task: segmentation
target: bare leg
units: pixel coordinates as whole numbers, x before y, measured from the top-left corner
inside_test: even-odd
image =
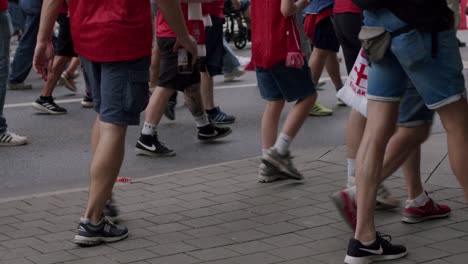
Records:
[[[282,132],[292,138],[294,138],[303,124],[308,115],[308,112],[315,102],[317,98],[317,93],[312,95],[296,102],[296,103],[293,107],[289,112],[285,121]]]
[[[65,68],[66,64],[71,60],[71,57],[57,56],[55,56],[53,64],[52,71],[49,76],[49,77],[44,86],[41,93],[42,96],[51,96],[55,88],[57,83],[60,78],[62,73]]]
[[[424,189],[422,184],[420,170],[421,152],[421,148],[418,146],[417,150],[412,152],[407,158],[402,167],[405,178],[407,184],[408,196],[408,200],[412,200],[416,198],[423,193]]]
[[[275,143],[278,132],[279,122],[281,114],[285,104],[285,100],[280,100],[276,101],[271,101],[267,102],[263,115],[262,120],[261,134],[262,140],[262,148],[267,149],[271,148]]]
[[[341,77],[339,63],[337,55],[338,54],[334,52],[330,52],[329,56],[327,58],[326,63],[325,65],[328,73],[337,91],[343,87],[343,83]]]
[[[159,70],[161,57],[159,48],[156,42],[152,50],[151,64],[150,69],[150,82],[149,84],[150,88],[153,88],[157,86],[159,77]]]
[[[203,105],[205,110],[209,110],[215,108],[214,100],[213,85],[213,79],[209,74],[208,72],[201,72],[201,94],[203,102]]]
[[[96,122],[95,125],[99,126],[99,139],[92,159],[90,172],[91,176],[91,180],[88,203],[85,217],[90,219],[91,223],[96,224],[102,219],[102,212],[105,204],[111,195],[114,184],[122,163],[124,155],[125,138],[127,126],[122,125],[118,125],[102,122]]]
[[[80,59],[77,57],[73,57],[69,65],[65,71],[69,76],[73,75],[77,69],[80,65]]]
[[[317,84],[318,83],[326,63],[328,55],[332,53],[334,53],[333,52],[317,48],[314,48],[311,55],[309,59],[309,66],[311,70],[312,79],[315,84]]]
[[[349,159],[356,159],[357,152],[363,135],[366,124],[367,119],[361,114],[357,110],[352,109],[349,114],[346,133],[347,157]]]
[[[190,112],[191,112],[192,116],[197,117],[199,117],[205,114],[203,108],[202,102],[202,98],[200,92],[200,84],[198,83],[187,88],[184,92],[185,99]]]
[[[157,86],[150,98],[148,105],[145,112],[145,122],[153,124],[158,124],[161,119],[170,96],[175,92],[171,89],[164,88]]]
[[[375,238],[374,212],[377,189],[379,185],[386,146],[394,130],[398,114],[398,103],[381,102],[377,101],[369,100],[368,105],[368,120],[360,147],[358,152],[356,165],[357,179],[356,177],[357,189],[357,221],[355,239],[362,241],[369,241]]]

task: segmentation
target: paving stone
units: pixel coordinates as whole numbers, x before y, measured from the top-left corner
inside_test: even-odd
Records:
[[[197,249],[197,247],[181,242],[177,242],[173,243],[165,244],[147,248],[147,250],[148,250],[157,254],[161,256],[172,255],[185,252],[192,251]]]
[[[427,264],[450,264],[451,262],[446,261],[442,259],[439,259],[431,261],[424,263]],[[466,261],[466,260],[467,259],[463,260]],[[463,263],[465,263],[464,261]]]
[[[468,253],[464,253],[455,255],[453,255],[442,259],[448,263],[455,264],[466,264],[467,262],[468,257]]]
[[[13,259],[23,258],[28,257],[40,255],[41,253],[29,247],[16,247],[16,248],[0,251],[0,259],[5,261]]]
[[[248,209],[246,210],[240,210],[234,211],[234,210],[229,212],[220,214],[216,214],[215,217],[221,219],[225,221],[235,221],[250,218],[258,216],[258,215],[252,212],[248,211]]]
[[[220,203],[226,203],[235,201],[242,200],[249,198],[249,196],[238,194],[240,193],[231,193],[229,194],[212,196],[206,199]]]
[[[223,203],[215,205],[210,207],[211,208],[225,212],[229,212],[236,211],[244,209],[251,207],[254,207],[250,204],[245,203],[238,201],[233,201],[231,202]]]
[[[172,214],[171,214],[156,216],[145,218],[145,220],[149,221],[155,224],[165,224],[182,221],[188,219],[188,217],[178,214],[174,214],[176,213]]]
[[[291,208],[298,208],[299,211],[301,207],[303,207],[316,204],[320,202],[306,197],[299,197],[301,198],[294,199],[290,199],[283,201],[277,202],[277,204],[285,206]]]
[[[106,255],[111,254],[115,254],[119,252],[118,250],[109,246],[105,245],[99,245],[101,246],[93,247],[81,247],[77,246],[73,249],[66,251],[78,257],[83,258],[88,258]]]
[[[201,249],[205,249],[209,248],[225,246],[226,245],[233,244],[232,240],[216,236],[211,236],[213,237],[205,237],[193,239],[185,240],[184,242],[193,246],[197,247]]]
[[[270,204],[277,202],[282,201],[285,199],[278,197],[276,197],[271,195],[255,196],[255,195],[252,197],[254,198],[245,199],[241,201],[246,203],[258,206],[261,205],[272,205]],[[274,192],[271,190],[264,190],[264,192],[270,194]],[[247,191],[243,192],[239,193],[241,194],[246,193]],[[284,208],[286,207],[281,207],[280,205],[280,208]],[[253,194],[249,194],[252,195],[253,195]]]
[[[48,264],[57,263],[74,260],[78,258],[76,256],[64,251],[60,251],[62,252],[57,252],[45,254],[38,256],[29,257],[27,258],[37,264]]]
[[[335,264],[340,263],[340,264],[344,262],[344,257],[345,259],[346,252],[342,250],[338,250],[340,251],[335,251],[327,253],[311,256],[312,259],[317,260],[324,263],[329,264]],[[310,262],[313,263],[315,262]]]
[[[199,192],[190,193],[188,194],[178,195],[177,198],[180,199],[187,201],[191,201],[201,199],[210,197],[214,195],[214,194],[203,191],[201,191]]]
[[[76,248],[76,244],[73,243],[69,241],[62,241],[58,242],[53,242],[36,245],[30,247],[42,253],[51,253],[59,251],[63,251],[71,249]]]
[[[244,190],[243,188],[232,185],[230,186],[226,186],[218,187],[210,189],[207,189],[206,192],[211,193],[216,195],[220,195],[233,193],[242,191]]]
[[[233,258],[231,260],[236,263],[241,264],[268,264],[278,262],[282,260],[281,258],[272,255],[267,253],[261,252],[260,253],[256,253]]]
[[[45,235],[40,235],[36,237],[40,239],[41,240],[47,242],[55,242],[65,240],[71,240],[75,236],[75,232],[69,231],[63,231],[65,232],[52,233]]]
[[[244,220],[240,220],[231,222],[224,223],[216,226],[223,229],[225,229],[224,230],[233,232],[238,231],[255,228],[263,226],[262,224],[251,220],[246,219],[242,219]]]
[[[450,228],[446,227],[441,227],[433,229],[415,233],[416,235],[436,241],[443,241],[460,237],[468,235],[467,233],[461,232],[455,229]]]
[[[320,214],[327,212],[327,210],[314,206],[304,206],[302,207],[289,210],[285,211],[282,212],[293,216],[300,217],[312,216]]]
[[[256,214],[268,214],[276,212],[284,211],[284,210],[288,209],[287,207],[276,204],[266,204],[264,205],[257,206],[250,208],[247,209],[247,210]]]
[[[409,249],[407,250],[412,250],[413,248],[417,248],[432,244],[436,242],[434,240],[419,236],[415,234],[410,234],[408,235],[398,237],[394,237],[396,240],[404,242],[405,246]]]
[[[25,258],[17,258],[19,259],[2,260],[0,260],[0,264],[35,264],[29,260]]]
[[[311,228],[326,225],[337,222],[336,220],[326,217],[319,215],[312,215],[314,216],[310,216],[297,219],[289,221],[290,223],[294,224],[308,228]]]
[[[305,228],[294,224],[293,224],[286,222],[279,222],[281,223],[276,223],[271,225],[267,225],[257,228],[256,229],[256,230],[273,235],[277,235],[289,233],[297,231],[304,229]]]
[[[321,227],[312,228],[296,232],[295,233],[301,236],[306,237],[314,241],[325,239],[342,235],[349,234],[349,237],[353,237],[352,236],[351,232],[344,231],[330,226],[319,226]]]
[[[63,263],[66,264],[89,264],[93,263],[100,264],[117,264],[120,262],[117,262],[109,258],[103,256],[100,256],[96,257],[88,258],[74,261],[70,261]],[[137,263],[133,263],[131,264],[135,264]]]
[[[311,242],[311,240],[307,238],[299,236],[299,235],[291,233],[288,234],[280,235],[268,238],[262,239],[261,241],[275,246],[278,247],[286,247],[303,244],[310,242]]]
[[[224,220],[211,216],[207,217],[205,217],[193,219],[181,222],[182,224],[195,228],[199,228],[214,225],[220,224],[225,222]]]
[[[223,212],[221,211],[210,208],[199,208],[199,209],[184,211],[179,213],[179,214],[184,215],[191,218],[196,218],[208,216],[217,214]]]
[[[154,217],[156,215],[147,212],[145,211],[135,211],[133,212],[121,213],[119,214],[119,218],[126,221],[135,220],[145,219],[146,221],[146,218]]]
[[[30,237],[26,238],[14,239],[4,242],[1,242],[0,245],[6,248],[11,249],[26,247],[36,245],[38,245],[44,242],[34,237]]]
[[[30,228],[26,229],[22,229],[13,231],[5,232],[4,233],[5,235],[10,237],[13,238],[23,238],[28,237],[45,234],[49,232],[48,231],[38,228]]]
[[[152,224],[149,228],[148,226],[146,229],[158,234],[170,233],[179,231],[191,229],[187,226],[179,223],[169,223],[167,224],[156,225]]]
[[[410,253],[406,258],[410,260],[411,260],[423,263],[433,260],[434,260],[446,257],[451,255],[450,253],[441,251],[436,249],[425,247],[419,247],[421,248],[412,249]],[[427,253],[430,252],[430,254]]]
[[[348,243],[348,240],[345,240],[337,238],[326,238],[328,239],[324,239],[317,241],[311,242],[303,245],[305,246],[315,250],[321,253],[326,253],[335,251],[340,250],[346,251]]]
[[[255,230],[250,229],[248,230],[239,231],[235,232],[226,234],[223,234],[220,236],[234,241],[235,242],[239,243],[240,242],[244,242],[261,239],[264,238],[271,236],[271,235],[260,232]]]
[[[449,240],[433,244],[428,245],[427,247],[433,248],[447,252],[454,254],[465,253],[463,252],[468,252],[468,241],[460,239],[451,239],[453,240]]]
[[[269,254],[280,257],[280,258],[288,260],[305,257],[315,255],[319,253],[319,251],[315,249],[309,248],[302,245],[297,245],[295,246],[285,247],[272,250],[268,251]]]
[[[180,204],[180,206],[185,208],[188,209],[193,209],[204,208],[218,204],[219,203],[206,199],[200,199],[198,200],[190,201]]]
[[[144,210],[146,211],[153,214],[157,215],[161,215],[163,216],[169,214],[187,210],[186,208],[176,205],[169,205],[165,206],[161,206],[157,208],[155,208]]]
[[[80,206],[71,206],[65,208],[55,209],[47,211],[48,212],[54,215],[60,216],[74,214],[83,213],[85,210],[86,209]]]
[[[303,258],[295,259],[282,262],[277,263],[280,264],[312,264],[310,263],[316,264],[320,264],[324,262],[322,262],[317,260],[312,258],[313,257],[305,257]]]
[[[108,245],[120,251],[129,251],[131,250],[144,248],[151,247],[157,245],[157,243],[156,242],[147,240],[147,239],[138,238],[136,239],[127,239],[118,243],[112,243]]]
[[[277,247],[261,241],[251,241],[249,242],[241,243],[227,246],[225,247],[231,250],[239,253],[243,255],[245,255],[266,251],[271,250]]]
[[[158,255],[150,251],[143,249],[138,249],[134,250],[126,251],[115,253],[105,256],[119,263],[129,263],[139,261],[147,260],[153,258],[157,256]]]
[[[180,232],[172,232],[174,233],[170,233],[157,235],[146,237],[146,239],[156,242],[160,244],[164,244],[182,241],[195,238],[193,236]]]
[[[185,193],[190,193],[202,191],[213,188],[214,187],[203,184],[193,184],[195,185],[192,185],[181,187],[173,190],[180,192]]]
[[[198,237],[202,237],[213,236],[227,233],[229,231],[224,229],[220,227],[214,226],[208,226],[210,227],[196,228],[192,229],[183,231],[185,233],[191,235],[189,236]]]
[[[147,260],[148,263],[155,264],[188,264],[197,263],[201,261],[193,257],[189,256],[185,254],[177,254],[175,255],[174,255]]]
[[[15,217],[23,221],[30,221],[37,220],[50,217],[53,217],[54,215],[46,211],[41,211],[43,212],[39,212],[23,214],[15,215]]]
[[[187,254],[192,256],[203,261],[210,261],[228,258],[232,257],[239,256],[239,253],[237,253],[226,248],[221,247],[219,248],[214,248],[195,251],[189,252]]]
[[[294,216],[279,212],[278,212],[270,214],[259,216],[251,218],[251,220],[264,224],[268,225],[269,224],[274,224],[280,222],[287,221],[297,218]]]

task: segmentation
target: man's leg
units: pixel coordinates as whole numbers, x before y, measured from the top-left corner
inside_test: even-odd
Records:
[[[240,64],[235,53],[233,51],[223,36],[223,45],[225,49],[225,53],[223,57],[223,65],[224,81],[232,81],[236,78],[241,76],[246,73],[242,70],[239,70]]]
[[[355,185],[355,175],[356,158],[357,154],[362,138],[366,124],[367,119],[361,114],[357,111],[351,108],[348,118],[346,133],[347,159],[347,188]]]
[[[149,87],[154,89],[157,86],[159,77],[159,71],[161,56],[160,52],[159,47],[156,42],[154,43],[152,51],[151,61],[150,72],[150,80]]]
[[[317,86],[319,80],[324,68],[327,61],[328,56],[334,52],[314,47],[311,55],[308,62],[311,73],[313,83]],[[316,116],[324,116],[331,115],[334,111],[323,106],[317,101],[310,110],[309,115]]]
[[[278,100],[276,101],[271,101],[267,102],[262,118],[261,132],[262,146],[263,154],[266,154],[266,151],[273,146],[277,138],[281,113],[283,109],[285,104],[285,100]]]
[[[328,73],[337,91],[343,87],[343,82],[341,78],[339,61],[338,60],[337,53],[332,52],[327,58],[325,65]]]

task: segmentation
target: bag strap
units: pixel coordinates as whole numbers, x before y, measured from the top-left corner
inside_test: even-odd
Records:
[[[396,30],[397,31],[390,32],[390,33],[393,39],[394,36],[395,37],[399,36],[399,35],[407,33],[413,30],[414,29],[416,29],[413,26],[407,25],[401,28]]]
[[[292,32],[296,46],[299,52],[302,52],[297,35],[296,34],[296,28],[297,26],[295,22],[296,18],[296,16],[290,16],[291,26]]]

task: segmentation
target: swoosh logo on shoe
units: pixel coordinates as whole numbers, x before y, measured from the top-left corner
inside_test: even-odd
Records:
[[[214,137],[218,135],[219,133],[215,130],[213,133],[209,134],[205,134],[199,133],[200,136],[209,137]]]
[[[154,145],[148,146],[144,144],[140,141],[138,141],[139,144],[148,150],[153,151],[157,150],[156,149],[156,147]]]
[[[383,250],[381,244],[380,247],[378,250],[374,250],[363,248],[358,248],[363,251],[364,251],[377,255],[381,255],[383,254]]]

